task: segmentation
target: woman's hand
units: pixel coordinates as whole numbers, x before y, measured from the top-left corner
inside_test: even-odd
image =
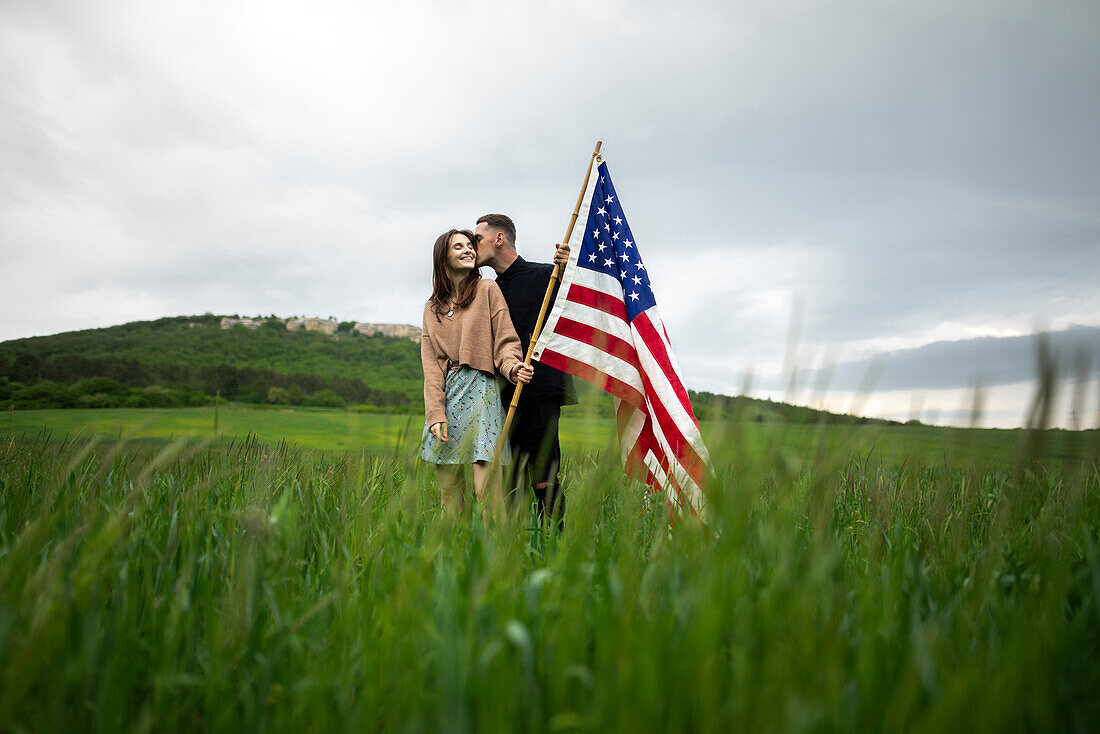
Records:
[[[534,372],[532,365],[522,363],[518,363],[509,376],[509,380],[515,384],[522,382],[524,384],[529,383],[533,376]]]
[[[438,440],[445,442],[449,441],[448,440],[447,425],[446,421],[433,424],[429,429],[430,433]]]

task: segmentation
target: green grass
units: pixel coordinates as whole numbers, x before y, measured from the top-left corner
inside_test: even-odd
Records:
[[[363,449],[386,451],[403,441],[406,430],[414,431],[418,439],[424,420],[404,415],[378,414],[319,408],[270,408],[222,405],[218,411],[218,435],[227,439],[252,433],[261,441],[276,443],[286,440],[306,448],[330,450]],[[1,417],[0,435],[34,433],[44,428],[58,435],[81,433],[103,439],[152,440],[164,442],[180,437],[205,439],[213,438],[215,410],[213,406],[200,408],[160,409],[31,410],[14,412]]]
[[[564,533],[543,534],[528,513],[505,526],[485,526],[477,512],[453,522],[442,517],[431,470],[414,460],[415,440],[341,451],[278,441],[190,439],[176,421],[189,421],[200,435],[212,413],[79,412],[99,436],[117,436],[116,421],[147,417],[147,442],[28,436],[14,423],[0,435],[0,731],[573,731],[1096,730],[1100,722],[1100,453],[1095,434],[857,430],[771,427],[732,422],[705,426],[714,458],[709,528],[668,520],[662,503],[624,479],[613,451],[568,450],[563,475],[569,505]],[[301,437],[385,435],[387,417],[325,412],[224,411],[219,420]],[[565,430],[580,446],[605,443],[604,425]],[[15,414],[5,419],[41,425],[47,416]]]
[[[819,451],[844,452],[846,456],[896,465],[909,461],[949,463],[957,456],[973,460],[1010,461],[1023,432],[994,429],[972,430],[925,426],[759,424],[754,422],[703,421],[701,425],[706,441],[725,443],[734,429],[742,449],[757,454],[779,443],[799,462]],[[284,440],[306,448],[334,451],[355,450],[389,451],[404,443],[407,433],[418,439],[424,425],[422,417],[369,413],[320,408],[269,408],[234,403],[218,410],[218,436],[222,441],[249,434],[264,442],[277,443]],[[0,415],[0,436],[36,434],[44,428],[59,436],[80,434],[106,439],[169,441],[178,437],[208,439],[214,436],[214,407],[201,408],[52,410],[13,411]],[[568,455],[617,453],[614,419],[587,415],[583,409],[564,408],[561,432],[563,449]],[[1097,432],[1047,431],[1046,460],[1071,463],[1087,456]]]

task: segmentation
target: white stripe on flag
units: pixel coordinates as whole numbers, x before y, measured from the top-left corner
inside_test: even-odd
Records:
[[[619,280],[608,274],[578,267],[574,279],[570,282],[602,292],[623,302],[624,289]]]
[[[596,347],[560,334],[555,333],[548,336],[544,334],[540,341],[540,352],[550,351],[558,353],[597,368],[601,371],[629,385],[644,395],[644,385],[637,369],[634,365],[604,351]]]
[[[669,483],[667,475],[662,467],[658,458],[652,451],[648,451],[645,456],[643,462],[654,476],[660,485],[667,487]],[[677,505],[678,509],[682,509],[675,491],[669,488],[666,492],[668,498]]]
[[[625,465],[638,440],[645,423],[645,414],[640,410],[630,405],[632,411],[631,416],[625,425],[620,436],[620,441],[621,459]],[[622,401],[617,398],[615,398],[616,414]]]
[[[659,447],[666,458],[668,466],[676,481],[686,493],[688,486],[698,489],[695,482],[682,466],[676,456],[667,437],[658,421],[651,420],[651,429]]]
[[[633,345],[634,337],[628,322],[599,309],[580,303],[573,303],[567,318],[577,322],[592,326]]]
[[[679,397],[658,363],[647,349],[637,349],[639,361],[648,377],[655,393],[684,437],[703,461],[707,461],[707,452],[700,433],[695,427],[693,416],[686,411]],[[645,343],[639,335],[635,343]],[[634,329],[636,335],[638,330]]]

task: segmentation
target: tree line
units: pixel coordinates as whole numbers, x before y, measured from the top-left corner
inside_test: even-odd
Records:
[[[178,407],[212,403],[216,395],[227,401],[339,407],[353,402],[394,409],[411,409],[417,407],[419,395],[409,390],[376,388],[359,378],[299,373],[285,374],[268,369],[244,366],[155,364],[119,357],[88,357],[70,354],[50,357],[37,354],[22,353],[13,355],[0,355],[0,401],[18,409],[39,408],[110,407]]]

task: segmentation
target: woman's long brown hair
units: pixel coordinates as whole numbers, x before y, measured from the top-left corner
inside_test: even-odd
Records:
[[[433,290],[430,303],[438,321],[447,312],[447,303],[451,301],[456,309],[465,307],[472,301],[476,293],[477,282],[481,279],[480,269],[475,266],[459,285],[457,292],[448,272],[446,262],[451,237],[456,234],[463,234],[476,246],[476,241],[472,231],[465,229],[451,229],[438,237],[433,248]]]

